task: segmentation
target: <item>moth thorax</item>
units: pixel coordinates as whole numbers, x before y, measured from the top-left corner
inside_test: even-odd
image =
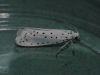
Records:
[[[74,33],[74,37],[78,37],[79,35],[79,33]]]

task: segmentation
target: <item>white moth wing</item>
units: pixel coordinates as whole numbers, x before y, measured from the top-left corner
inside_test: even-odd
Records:
[[[17,34],[16,40],[16,44],[20,45],[21,46],[40,46],[54,44],[63,42],[69,40],[67,39],[71,39],[72,34],[71,36],[72,32],[71,30],[67,30],[53,29],[49,29],[35,28],[22,28],[21,30],[20,28]]]

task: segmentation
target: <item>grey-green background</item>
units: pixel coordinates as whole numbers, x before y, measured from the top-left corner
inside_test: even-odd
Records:
[[[100,75],[100,0],[0,0],[0,75]],[[18,47],[15,45],[15,41],[16,35],[18,28],[23,27],[32,27],[49,28],[66,29],[70,29],[75,30],[68,24],[64,22],[67,22],[73,24],[78,30],[81,36],[81,42],[85,44],[88,48],[82,45],[78,44],[74,44],[75,54],[77,55],[73,56],[72,51],[70,46],[67,50],[67,48],[61,53],[59,54],[58,58],[54,58],[57,51],[62,45],[35,48],[33,46],[32,48]]]

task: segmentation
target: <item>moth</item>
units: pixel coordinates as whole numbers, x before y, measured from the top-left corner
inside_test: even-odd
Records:
[[[74,55],[73,42],[74,41],[80,41],[80,36],[78,32],[79,31],[75,32],[71,30],[56,29],[50,29],[38,28],[34,28],[27,27],[23,28],[20,28],[17,33],[17,36],[15,40],[15,43],[20,46],[24,46],[31,47],[32,45],[32,47],[36,46],[34,47],[39,46],[43,46],[57,44],[62,43],[66,43],[57,51],[56,56],[57,57],[60,52],[70,43],[71,43],[73,53]]]

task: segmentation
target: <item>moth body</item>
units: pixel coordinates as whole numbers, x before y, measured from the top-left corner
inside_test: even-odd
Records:
[[[71,30],[66,30],[54,29],[50,29],[36,28],[20,28],[17,33],[17,38],[16,36],[15,42],[17,45],[24,46],[40,46],[49,45],[56,44],[64,42],[67,42],[69,40],[78,39],[79,34]]]

